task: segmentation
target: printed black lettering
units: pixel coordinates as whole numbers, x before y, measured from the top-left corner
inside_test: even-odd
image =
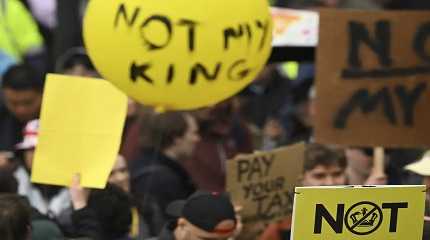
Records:
[[[403,202],[399,203],[383,203],[382,206],[383,209],[389,209],[391,210],[390,223],[389,232],[395,232],[397,231],[397,227],[398,211],[401,208],[408,208],[408,203],[406,202]]]
[[[322,223],[323,217],[330,226],[336,233],[342,233],[343,226],[344,210],[344,204],[338,204],[337,207],[336,219],[330,214],[323,204],[317,204],[316,207],[315,212],[314,229],[314,233],[317,234],[321,234],[322,230]]]

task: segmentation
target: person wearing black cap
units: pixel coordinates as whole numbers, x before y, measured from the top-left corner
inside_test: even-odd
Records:
[[[166,212],[177,219],[165,225],[158,238],[153,238],[150,240],[197,240],[210,239],[225,240],[230,238],[235,235],[237,223],[235,210],[228,196],[224,193],[213,193],[202,191],[197,191],[186,200],[178,200],[173,202],[167,207]]]

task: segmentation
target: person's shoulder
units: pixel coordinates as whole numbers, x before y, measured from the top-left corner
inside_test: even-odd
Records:
[[[1,92],[0,95],[0,119],[2,119],[6,117],[10,116],[10,112],[7,109],[3,101],[3,99],[1,99]]]

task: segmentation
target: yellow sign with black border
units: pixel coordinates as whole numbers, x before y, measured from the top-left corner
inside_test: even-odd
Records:
[[[425,198],[425,186],[371,186],[365,187],[351,186],[341,187],[296,187],[294,205],[292,235],[292,240],[319,240],[323,239],[336,240],[353,240],[357,239],[364,240],[384,239],[395,240],[421,240],[423,231]]]

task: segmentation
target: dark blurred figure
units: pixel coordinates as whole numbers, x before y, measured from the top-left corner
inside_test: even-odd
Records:
[[[62,55],[57,59],[56,72],[68,75],[88,77],[99,77],[98,73],[91,61],[84,48],[82,47],[75,47],[68,50]]]
[[[261,129],[264,125],[267,118],[275,113],[277,113],[285,102],[290,91],[290,81],[281,73],[276,64],[272,64],[265,67],[262,71],[250,85],[238,95],[238,97],[241,103],[240,112],[241,116],[247,121],[255,125]]]
[[[0,194],[0,235],[3,240],[28,240],[31,233],[31,224],[30,220],[31,210],[29,206],[25,202],[22,198],[17,195],[13,194]]]
[[[108,184],[105,189],[98,189],[90,190],[80,186],[80,180],[79,176],[75,176],[70,187],[70,193],[72,197],[72,203],[73,207],[72,220],[75,230],[75,237],[88,237],[94,240],[129,240],[128,234],[130,230],[132,220],[131,209],[131,203],[127,194],[118,187]]]
[[[276,3],[277,6],[292,8],[304,8],[323,7],[338,8],[361,9],[368,9],[366,10],[375,9],[379,9],[382,7],[380,3],[376,1],[368,0],[277,0]]]
[[[233,105],[231,100],[227,100],[212,107],[199,110],[195,113],[199,126],[200,138],[194,150],[192,158],[186,161],[185,167],[191,175],[198,188],[209,191],[225,191],[226,165],[226,161],[233,158],[240,153],[251,153],[253,150],[252,136],[246,124],[234,111]]]
[[[389,0],[385,5],[385,7],[389,9],[402,10],[426,10],[430,9],[430,2],[425,0],[406,0],[408,1],[402,0]]]
[[[15,65],[7,70],[3,78],[3,82],[1,86],[2,97],[2,101],[0,101],[0,168],[7,164],[13,156],[13,151],[16,144],[22,140],[22,131],[27,121],[38,118],[41,105],[44,82],[42,77],[36,73],[32,67],[28,65]]]
[[[166,112],[168,113],[156,114],[151,116],[147,116],[146,123],[142,125],[141,139],[142,139],[141,151],[136,159],[130,162],[129,167],[132,179],[131,186],[133,196],[140,201],[144,217],[148,212],[152,215],[150,219],[158,218],[158,221],[150,220],[150,232],[157,235],[169,217],[163,211],[170,202],[180,199],[186,198],[196,190],[192,179],[184,167],[185,160],[190,158],[199,140],[198,127],[195,118],[190,114],[179,112]]]
[[[286,102],[284,106],[280,112],[280,120],[285,130],[285,137],[284,141],[282,145],[292,144],[301,141],[310,141],[312,136],[315,113],[315,109],[314,102],[316,92],[313,87],[314,78],[308,78],[310,79],[305,79],[299,84],[294,87],[290,96],[290,100]]]
[[[31,240],[57,240],[62,239],[63,235],[61,231],[57,225],[45,216],[43,215],[34,208],[31,208]],[[10,194],[16,194],[18,189],[18,184],[12,173],[4,170],[0,170],[0,196],[5,193]],[[29,209],[30,205],[25,197],[19,196]]]

